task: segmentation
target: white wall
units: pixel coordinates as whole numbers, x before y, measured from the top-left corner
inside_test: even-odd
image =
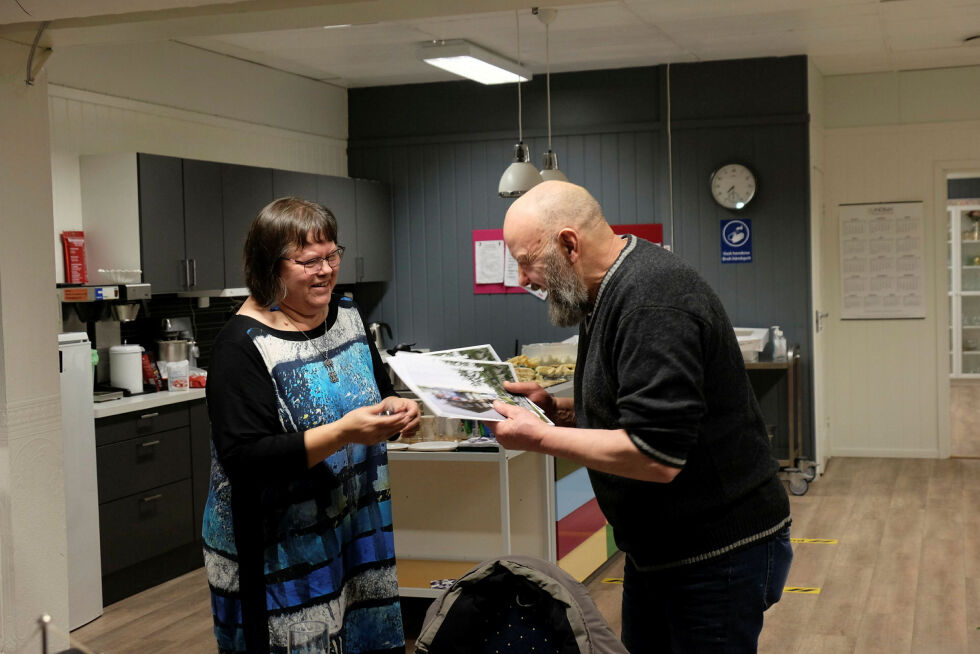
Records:
[[[54,289],[56,279],[63,280],[57,236],[64,229],[83,228],[77,158],[81,154],[139,151],[345,176],[347,123],[345,90],[173,43],[107,48],[58,48],[32,87],[23,81],[30,48],[0,40],[0,361],[0,653],[40,652],[37,617],[47,611],[62,628],[67,624],[66,528],[57,344],[60,315]],[[55,266],[37,265],[55,258]],[[56,650],[68,645],[55,639]]]
[[[51,164],[48,145],[47,92],[45,75],[40,73],[31,87],[25,83],[25,65],[30,49],[0,39],[0,255],[0,498],[0,650],[9,654],[40,651],[37,617],[46,611],[64,628],[68,622],[65,504],[55,297],[53,270],[42,263],[49,261],[52,232]]]
[[[943,457],[949,454],[946,261],[945,170],[975,163],[980,153],[980,67],[970,68],[829,77],[824,79],[824,155],[825,181],[820,255],[814,273],[821,280],[831,316],[825,384],[830,420],[830,454],[840,456],[880,456]],[[927,318],[920,320],[840,321],[840,297],[838,207],[841,203],[922,201],[926,220],[926,270]]]
[[[125,46],[81,47],[56,50],[48,63],[54,212],[54,252],[57,280],[64,281],[60,234],[64,229],[84,229],[79,188],[78,155],[87,154],[142,152],[342,176],[347,175],[347,90],[175,43],[166,42]]]

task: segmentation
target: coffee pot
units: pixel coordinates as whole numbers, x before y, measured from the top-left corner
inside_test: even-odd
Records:
[[[381,322],[371,322],[367,328],[371,338],[377,350],[380,352],[384,351],[386,347],[385,340],[385,334],[386,332],[389,339],[392,338],[392,332],[390,327],[387,323]]]

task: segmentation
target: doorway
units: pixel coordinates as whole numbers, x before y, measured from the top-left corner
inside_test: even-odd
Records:
[[[946,179],[947,246],[946,285],[949,299],[947,340],[949,356],[949,388],[950,456],[955,457],[980,458],[980,414],[975,410],[980,403],[980,170],[947,172]]]

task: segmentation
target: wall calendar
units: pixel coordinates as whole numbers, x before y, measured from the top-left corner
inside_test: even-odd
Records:
[[[924,274],[925,234],[922,202],[896,202],[891,203],[839,204],[841,319],[896,319],[925,318],[925,279]]]

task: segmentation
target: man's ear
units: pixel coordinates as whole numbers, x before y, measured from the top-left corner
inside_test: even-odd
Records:
[[[561,230],[558,234],[558,247],[560,252],[566,255],[572,264],[576,263],[581,254],[579,248],[579,236],[575,230],[569,226]]]

